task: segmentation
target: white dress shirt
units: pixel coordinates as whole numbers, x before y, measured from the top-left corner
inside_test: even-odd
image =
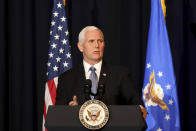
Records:
[[[86,79],[89,79],[91,72],[89,69],[90,69],[91,66],[92,68],[92,65],[88,64],[87,62],[83,60],[83,62],[85,73]],[[95,71],[96,74],[98,79],[99,80],[101,69],[102,63],[102,59],[100,62],[94,65],[93,66],[96,70]]]

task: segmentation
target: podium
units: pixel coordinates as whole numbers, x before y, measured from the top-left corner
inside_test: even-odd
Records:
[[[144,131],[147,127],[146,123],[142,116],[142,113],[139,106],[123,106],[117,105],[119,106],[114,105],[116,106],[108,106],[109,112],[110,113],[108,123],[102,128],[98,130],[105,131]],[[48,130],[49,131],[88,131],[90,130],[86,128],[80,123],[79,116],[79,112],[80,106],[73,106],[75,107],[58,105],[59,106],[49,106],[45,124],[45,126]]]

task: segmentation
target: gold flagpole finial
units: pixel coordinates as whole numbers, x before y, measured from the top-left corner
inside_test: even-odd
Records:
[[[164,17],[166,17],[166,9],[165,0],[161,0],[161,2],[163,13]]]
[[[161,0],[162,10],[163,10],[164,18],[166,18],[166,9],[165,0]]]
[[[64,6],[66,5],[66,0],[63,0]]]

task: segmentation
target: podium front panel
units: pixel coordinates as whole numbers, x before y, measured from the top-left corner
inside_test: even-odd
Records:
[[[119,106],[108,106],[110,114],[109,120],[107,124],[101,129],[99,130],[104,131],[141,131],[145,130],[147,126],[146,125],[145,121],[142,116],[139,106],[123,106],[117,105]],[[45,125],[48,130],[49,131],[88,131],[90,130],[86,128],[80,123],[79,116],[79,112],[80,106],[74,106],[76,107],[57,105],[59,106],[49,106],[45,124]]]

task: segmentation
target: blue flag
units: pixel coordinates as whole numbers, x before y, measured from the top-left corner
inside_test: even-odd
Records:
[[[143,100],[148,113],[146,120],[148,126],[147,131],[180,131],[180,121],[178,103],[178,99],[176,89],[176,82],[174,73],[171,53],[170,48],[167,31],[165,22],[161,2],[161,0],[151,0],[151,11],[150,24],[148,36],[148,42],[146,59],[146,63],[143,87]]]

